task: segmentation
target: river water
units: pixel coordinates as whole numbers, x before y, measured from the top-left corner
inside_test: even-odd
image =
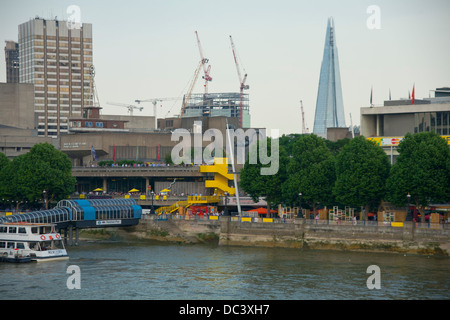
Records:
[[[313,300],[422,299],[450,299],[450,257],[440,257],[371,253],[300,250],[295,249],[226,247],[220,246],[119,242],[82,242],[80,246],[67,248],[71,259],[63,261],[18,264],[0,263],[0,300],[45,300],[49,299],[66,300],[82,299],[95,300],[111,299],[144,300]],[[367,281],[373,274],[367,270],[370,265],[378,265],[380,289],[368,289]],[[68,280],[80,284],[80,288],[68,289]],[[79,273],[68,272],[69,266],[79,266]],[[72,281],[74,274],[80,277]]]

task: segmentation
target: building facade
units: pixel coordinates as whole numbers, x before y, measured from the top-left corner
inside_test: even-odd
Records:
[[[6,83],[19,83],[19,46],[17,42],[11,41],[5,41],[6,45],[5,46],[5,51],[6,73]]]
[[[335,28],[333,19],[329,18],[327,27],[324,51],[320,74],[319,84],[314,123],[313,133],[319,136],[326,138],[327,136],[327,128],[332,127],[346,127],[345,121],[343,101],[340,74],[338,54],[336,43]]]
[[[395,159],[398,154],[396,148],[403,138],[408,133],[435,132],[445,138],[450,146],[450,88],[440,88],[436,90],[436,98],[415,99],[413,104],[413,100],[391,100],[385,101],[383,107],[364,107],[360,109],[361,115],[361,134],[367,138],[374,141],[384,149],[387,154],[391,157],[391,163],[395,162]]]
[[[37,117],[37,131],[39,136],[57,137],[61,133],[68,133],[68,120],[70,116],[82,116],[83,105],[93,105],[93,93],[91,87],[93,54],[92,41],[92,24],[85,23],[79,28],[69,28],[66,21],[50,20],[36,18],[19,25],[19,56],[20,66],[19,71],[20,83],[34,83],[34,111]]]

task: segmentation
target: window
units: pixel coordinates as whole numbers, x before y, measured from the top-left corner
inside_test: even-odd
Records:
[[[7,228],[9,227],[0,227],[0,233],[7,233]]]
[[[16,233],[17,231],[17,227],[9,227],[8,233]]]
[[[96,122],[96,127],[101,128],[103,128],[103,122]]]
[[[19,243],[21,242],[17,243],[16,244],[16,248],[19,249],[25,249],[25,247],[24,243]]]
[[[0,248],[6,248],[6,242],[0,242]]]
[[[24,227],[19,227],[18,233],[25,234],[26,234],[26,228]]]
[[[85,122],[85,126],[88,127],[92,127],[92,122]]]

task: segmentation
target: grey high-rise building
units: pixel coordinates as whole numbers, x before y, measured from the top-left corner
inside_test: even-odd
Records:
[[[313,133],[322,137],[326,138],[327,134],[327,128],[336,127],[346,127],[345,122],[343,101],[340,74],[338,55],[336,44],[335,28],[333,19],[329,17],[328,21],[323,58],[321,68],[314,124]]]
[[[19,83],[19,46],[17,42],[11,41],[6,41],[5,50],[6,73],[6,77],[7,83]]]
[[[34,110],[37,122],[38,135],[56,137],[60,134],[68,132],[68,118],[74,116],[81,116],[84,105],[93,105],[93,93],[91,88],[92,46],[92,25],[87,23],[75,27],[68,25],[67,21],[49,20],[36,18],[19,25],[19,54],[20,70],[19,75],[21,83],[34,83]]]

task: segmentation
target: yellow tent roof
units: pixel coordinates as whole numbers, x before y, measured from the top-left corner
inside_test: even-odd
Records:
[[[128,191],[130,192],[138,192],[139,190],[134,188],[130,190]]]
[[[164,189],[159,192],[167,192],[172,191],[168,189]]]
[[[101,188],[97,188],[92,191],[103,191],[103,189]]]

